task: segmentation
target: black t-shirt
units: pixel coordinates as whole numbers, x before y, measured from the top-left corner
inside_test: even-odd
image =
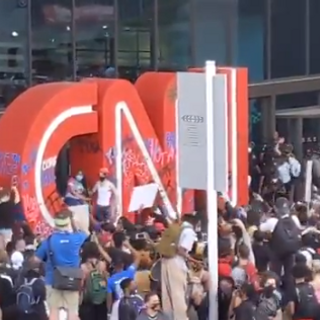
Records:
[[[266,243],[259,244],[259,243],[254,242],[252,246],[253,253],[255,258],[255,264],[258,271],[259,272],[263,272],[267,271],[268,264],[270,260],[270,249],[268,244]]]
[[[257,173],[258,173],[257,168],[258,164],[258,160],[255,154],[253,153],[252,152],[249,156],[249,173],[252,177],[253,176]]]
[[[293,315],[293,319],[314,318],[315,314],[319,308],[315,294],[314,290],[310,283],[305,282],[303,283],[295,284],[294,289],[290,291],[289,301],[294,303],[295,314]]]
[[[248,300],[244,300],[239,306],[234,309],[235,320],[246,320],[253,319],[254,317],[254,312],[255,308],[254,304],[250,301]]]
[[[110,247],[106,250],[112,260],[118,260],[119,258],[120,257],[124,264],[125,268],[126,268],[132,264],[133,262],[133,256],[129,253],[125,252],[122,250],[118,248],[112,247]]]
[[[118,319],[121,320],[136,320],[138,313],[130,301],[130,298],[122,297],[119,303]]]
[[[5,228],[3,229],[8,229],[13,227],[15,220],[15,210],[16,206],[14,202],[10,200],[10,201],[3,203],[0,204],[0,229]]]

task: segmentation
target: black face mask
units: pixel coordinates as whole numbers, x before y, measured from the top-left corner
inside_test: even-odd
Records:
[[[269,286],[264,287],[263,293],[266,298],[270,298],[272,295],[275,288],[271,285],[267,285]]]
[[[99,179],[101,182],[105,180],[107,178],[103,177],[100,177]]]

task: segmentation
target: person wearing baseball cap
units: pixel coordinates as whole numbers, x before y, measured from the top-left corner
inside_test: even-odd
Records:
[[[45,280],[47,295],[47,300],[50,311],[50,315],[52,319],[58,319],[59,311],[62,308],[66,309],[70,318],[73,319],[77,319],[80,299],[79,291],[67,291],[58,289],[55,285],[54,271],[59,267],[64,268],[64,267],[73,268],[79,271],[80,265],[80,250],[82,246],[87,239],[89,235],[86,231],[77,230],[72,213],[69,209],[65,208],[60,211],[55,215],[54,220],[55,228],[51,236],[42,242],[35,253],[35,257],[40,261],[45,261]]]

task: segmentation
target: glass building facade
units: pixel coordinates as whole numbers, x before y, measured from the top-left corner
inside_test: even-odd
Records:
[[[277,78],[320,73],[320,18],[320,0],[314,0],[286,0],[84,0],[1,0],[0,5],[0,94],[1,104],[6,105],[20,92],[26,88],[37,83],[65,80],[75,81],[83,77],[92,76],[114,76],[134,80],[138,75],[147,70],[183,70],[190,66],[200,66],[208,59],[216,60],[220,64],[245,66],[249,67],[249,77],[251,82]]]

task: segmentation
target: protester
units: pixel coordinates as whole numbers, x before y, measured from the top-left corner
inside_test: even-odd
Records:
[[[136,320],[144,305],[143,300],[136,292],[136,288],[133,279],[129,278],[124,278],[126,279],[121,280],[120,285],[123,295],[120,299],[118,307],[118,320]]]
[[[210,290],[212,286],[207,262],[206,227],[207,218],[204,213],[186,214],[178,221],[170,221],[160,209],[160,205],[144,219],[137,219],[135,224],[125,217],[113,221],[111,206],[117,207],[116,189],[107,178],[108,170],[100,169],[100,179],[92,189],[92,195],[98,196],[93,208],[100,222],[90,224],[91,234],[79,230],[69,210],[63,209],[54,216],[55,228],[51,236],[45,238],[30,234],[22,219],[4,214],[3,224],[0,216],[0,306],[4,320],[47,320],[46,301],[49,307],[49,319],[58,320],[60,307],[65,310],[68,319],[95,320],[168,320],[209,320]],[[320,207],[316,200],[309,203],[293,203],[288,182],[292,185],[301,173],[301,165],[281,139],[277,138],[263,150],[263,155],[253,157],[251,170],[255,176],[255,182],[251,184],[261,194],[250,192],[250,201],[246,207],[233,206],[225,194],[219,193],[218,204],[218,304],[219,320],[282,320],[288,316],[295,320],[319,320],[320,230]],[[71,179],[66,198],[71,198],[70,206],[86,203],[88,197],[82,171]],[[12,190],[3,190],[0,199],[0,213],[13,213],[19,202],[16,188]],[[259,188],[257,175],[263,178],[263,188]],[[281,173],[281,165],[286,166],[289,170]],[[29,300],[21,300],[23,291]],[[281,180],[281,175],[287,175],[287,180]],[[41,240],[35,244],[35,237]],[[256,147],[252,145],[252,153]]]
[[[92,190],[92,195],[97,194],[97,198],[95,207],[96,211],[95,216],[97,220],[101,222],[110,221],[111,218],[116,219],[112,211],[114,211],[113,208],[117,209],[119,205],[119,201],[117,191],[115,185],[111,181],[107,179],[108,170],[105,168],[101,168],[99,174],[99,181],[97,181]],[[113,206],[112,204],[113,201]]]
[[[56,229],[50,237],[41,243],[40,247],[36,250],[36,255],[40,261],[45,261],[45,278],[47,293],[47,299],[50,311],[50,319],[54,320],[58,320],[59,309],[63,308],[67,310],[70,319],[74,320],[78,319],[78,310],[80,302],[79,292],[82,279],[82,273],[80,267],[80,251],[81,247],[89,235],[83,231],[79,231],[70,211],[63,209],[55,218],[55,225]]]
[[[146,294],[144,301],[145,303],[145,307],[141,312],[137,318],[136,320],[151,320],[149,319],[156,320],[167,320],[171,319],[161,310],[161,305],[159,297],[156,293],[152,292]]]
[[[22,271],[21,285],[17,286],[16,297],[18,312],[18,320],[47,320],[48,317],[45,304],[46,296],[46,289],[44,281],[41,277],[40,270],[40,264],[38,260],[34,257],[29,259],[28,264],[28,268]]]
[[[189,253],[192,249],[193,245],[197,239],[195,228],[197,221],[195,215],[187,214],[182,217],[182,223],[181,227],[173,224],[167,229],[168,233],[172,230],[172,239],[170,239],[168,234],[169,239],[167,243],[164,241],[168,238],[163,235],[163,241],[160,240],[159,246],[160,254],[162,255],[161,264],[161,288],[162,304],[164,312],[173,313],[173,320],[183,320],[187,319],[187,308],[186,295],[188,267],[187,267],[186,263],[190,258]]]
[[[15,243],[15,249],[11,256],[11,262],[14,269],[19,270],[22,266],[24,262],[24,254],[26,246],[25,240],[22,238],[18,239],[17,239]]]
[[[113,275],[108,279],[107,290],[107,302],[108,310],[113,313],[118,311],[114,309],[118,308],[114,304],[119,301],[122,297],[124,293],[121,284],[122,280],[129,279],[134,280],[136,272],[140,262],[140,256],[136,250],[132,247],[127,240],[124,244],[130,251],[134,257],[134,261],[131,265],[126,268],[125,267],[123,259],[121,255],[116,255],[112,262],[113,262]]]
[[[2,311],[2,320],[15,320],[18,315],[18,312],[16,306],[16,300],[15,293],[14,289],[16,280],[18,276],[17,271],[13,270],[9,262],[9,258],[7,252],[4,250],[0,250],[0,307]]]
[[[107,313],[106,296],[107,280],[108,276],[107,269],[107,263],[101,259],[101,256],[98,245],[94,242],[86,242],[82,249],[82,257],[83,263],[80,265],[84,274],[84,280],[82,294],[82,301],[80,306],[79,315],[81,320],[87,320],[91,319],[100,320],[105,320]]]
[[[5,242],[8,242],[11,238],[13,234],[13,231],[16,220],[16,214],[19,208],[20,199],[20,195],[18,190],[16,186],[9,189],[0,187],[0,213],[1,211],[0,220],[0,232],[4,238]]]
[[[270,234],[270,247],[272,252],[271,257],[271,268],[280,276],[283,267],[285,277],[291,274],[291,270],[293,266],[295,252],[297,252],[301,245],[300,229],[299,231],[300,223],[297,217],[290,214],[290,205],[288,200],[284,198],[280,198],[276,200],[275,207],[275,212],[276,216],[270,217],[263,223],[260,226],[260,231]]]
[[[74,206],[81,205],[85,204],[88,198],[86,194],[86,191],[83,180],[84,178],[82,171],[79,171],[74,177],[70,177],[68,181],[66,194],[64,198],[64,202],[69,206]]]

